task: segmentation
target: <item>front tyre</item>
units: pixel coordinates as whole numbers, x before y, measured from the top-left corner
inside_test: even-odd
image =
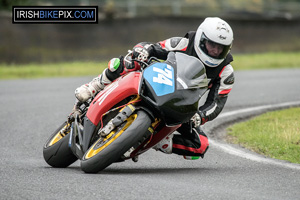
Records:
[[[139,142],[143,140],[151,124],[151,120],[147,114],[141,110],[133,114],[122,124],[114,130],[105,138],[101,138],[96,141],[87,151],[83,157],[81,164],[81,168],[84,172],[89,173],[96,173],[104,169],[111,164],[116,161],[125,153],[132,147]]]
[[[68,132],[63,133],[65,134],[61,134],[60,131],[67,126],[71,125],[66,123],[68,122],[64,122],[51,136],[47,141],[44,146],[43,149],[43,155],[45,160],[50,166],[59,168],[63,168],[67,167],[73,163],[78,159],[72,152],[68,145],[69,139],[71,134],[69,132],[70,132],[70,128],[68,128]]]

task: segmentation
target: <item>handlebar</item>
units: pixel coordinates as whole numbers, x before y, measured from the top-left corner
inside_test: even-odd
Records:
[[[138,62],[141,66],[145,66],[142,68],[145,68],[149,66],[153,61],[160,62],[161,62],[158,58],[154,57],[150,57],[147,61],[147,62],[142,61],[135,59],[133,59],[129,60],[128,57],[131,56],[132,56],[132,51],[130,50],[128,50],[128,54],[124,57],[124,61],[130,63],[128,64],[132,64],[133,60],[134,61]]]

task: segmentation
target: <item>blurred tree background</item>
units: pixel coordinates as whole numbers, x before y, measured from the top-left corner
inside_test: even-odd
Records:
[[[282,17],[293,18],[300,16],[300,0],[221,0],[163,0],[165,1],[157,0],[79,0],[0,0],[0,10],[11,10],[12,6],[21,5],[47,5],[51,6],[76,5],[98,5],[102,16],[107,17],[137,17],[153,15],[158,16],[202,16],[219,14],[217,15],[239,15],[244,14],[261,15],[267,17]]]
[[[63,61],[86,60],[98,61],[104,60],[124,54],[136,44],[141,41],[156,42],[174,36],[182,36],[188,31],[196,29],[205,17],[212,16],[218,16],[229,22],[234,31],[234,45],[232,51],[236,53],[251,53],[271,51],[300,51],[300,0],[179,0],[79,0],[0,0],[0,63],[57,62]],[[53,6],[96,5],[99,9],[99,24],[12,24],[12,6],[18,5],[38,6],[37,5]]]

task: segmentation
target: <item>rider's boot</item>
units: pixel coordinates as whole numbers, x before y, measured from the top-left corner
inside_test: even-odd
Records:
[[[93,97],[99,92],[104,89],[106,85],[110,84],[111,82],[107,77],[105,73],[105,71],[108,69],[105,69],[102,74],[95,78],[90,82],[79,87],[75,90],[75,93],[76,101],[72,110],[72,113],[69,115],[74,117],[79,116],[82,114],[80,108],[79,108],[81,104],[85,102],[92,97]]]
[[[154,149],[158,151],[158,150],[162,152],[167,154],[171,154],[172,152],[172,148],[173,142],[172,137],[173,139],[173,134],[172,134],[168,136],[155,145],[153,148]]]
[[[90,82],[79,87],[75,90],[75,96],[81,103],[85,102],[92,97],[93,97],[99,92],[105,88],[105,86],[106,86],[112,82],[107,78],[106,73],[105,73],[107,69],[105,69],[102,73],[102,74],[95,78]]]
[[[81,103],[76,99],[76,100],[71,113],[69,117],[71,118],[68,118],[72,120],[71,121],[78,117],[80,117],[82,115],[82,111],[80,109],[80,107],[79,109]]]
[[[197,160],[201,157],[199,156],[184,156],[186,155],[182,156],[185,158],[183,159],[190,160]]]
[[[78,100],[75,104],[73,109],[71,115],[75,117],[75,113],[80,114],[80,111],[79,106],[83,103],[85,102],[92,97],[93,97],[102,90],[108,85],[116,78],[121,75],[118,72],[124,68],[122,63],[120,59],[118,58],[114,58],[109,61],[108,66],[102,73],[102,74],[95,78],[90,82],[81,86],[75,90],[75,96]],[[107,77],[110,76],[110,78]]]

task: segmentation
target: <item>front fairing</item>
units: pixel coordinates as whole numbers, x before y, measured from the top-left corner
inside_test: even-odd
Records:
[[[141,76],[142,78],[142,73],[140,72],[131,72],[124,76],[123,76],[116,80],[99,93],[94,99],[90,105],[88,110],[86,116],[94,125],[98,124],[100,120],[102,115],[122,100],[126,99],[126,98],[131,96],[138,95],[139,91]]]
[[[170,53],[166,62],[162,63],[156,63],[146,68],[143,73],[144,89],[141,95],[144,100],[159,111],[162,117],[168,126],[172,126],[186,122],[194,115],[198,108],[198,102],[207,89],[207,80],[204,65],[197,58],[181,53]]]

